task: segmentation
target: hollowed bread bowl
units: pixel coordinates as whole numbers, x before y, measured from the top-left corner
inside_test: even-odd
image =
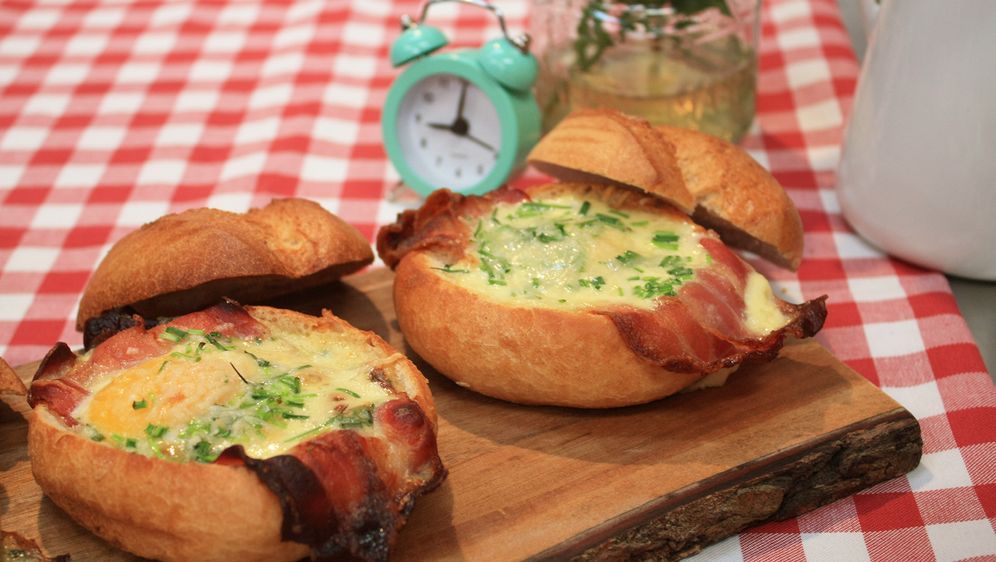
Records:
[[[227,302],[150,329],[138,325],[114,335],[83,356],[74,354],[63,343],[53,348],[40,367],[30,388],[29,450],[35,479],[49,498],[83,526],[117,546],[139,556],[164,560],[293,560],[342,556],[384,561],[416,498],[436,486],[446,476],[436,450],[436,414],[426,381],[412,363],[373,333],[361,331],[328,313],[320,318],[268,307],[245,307]]]
[[[826,312],[821,299],[794,306],[775,297],[765,279],[726,247],[715,232],[704,228],[661,198],[602,184],[556,183],[517,189],[506,188],[482,197],[466,197],[446,191],[435,192],[417,211],[408,211],[378,234],[378,252],[395,271],[394,298],[399,324],[410,347],[439,371],[463,387],[515,403],[601,408],[649,402],[685,389],[709,377],[719,380],[743,362],[773,359],[786,337],[809,337],[821,327]],[[535,213],[549,214],[549,221],[535,220]]]

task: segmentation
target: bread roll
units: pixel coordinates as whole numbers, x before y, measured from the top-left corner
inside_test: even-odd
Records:
[[[659,197],[686,213],[691,214],[697,201],[685,184],[674,148],[662,135],[645,121],[615,111],[586,109],[573,112],[542,138],[527,157],[528,162],[540,170],[563,181],[633,187]]]
[[[728,245],[754,252],[775,264],[793,270],[798,268],[803,254],[803,230],[798,211],[779,183],[741,148],[727,141],[699,132],[667,126],[651,127],[647,122],[609,110],[580,110],[569,115],[536,145],[527,160],[539,169],[563,181],[586,181],[609,185],[624,185],[658,196],[690,215],[700,224],[717,231]]]
[[[360,331],[328,313],[320,318],[268,307],[240,307],[230,302],[172,320],[148,331],[138,325],[117,334],[80,357],[60,343],[44,360],[30,388],[29,450],[35,479],[52,501],[85,527],[119,547],[140,556],[165,560],[294,560],[345,555],[367,560],[384,560],[417,497],[437,486],[446,475],[436,451],[436,414],[426,382],[414,365],[373,333]]]
[[[505,189],[477,198],[440,191],[432,194],[421,209],[405,212],[378,234],[378,253],[395,270],[394,299],[399,324],[411,348],[445,376],[479,393],[518,403],[600,408],[639,404],[670,395],[712,375],[723,376],[745,361],[773,359],[786,337],[808,337],[819,331],[826,313],[822,298],[794,306],[774,296],[767,281],[726,247],[714,232],[704,229],[662,200],[626,189],[597,185],[558,183],[516,190]]]
[[[674,147],[685,184],[696,200],[696,207],[692,217],[697,223],[717,231],[729,245],[753,252],[777,265],[795,271],[801,263],[803,252],[803,227],[798,211],[782,187],[773,176],[738,146],[717,137],[691,130],[665,126],[655,127]]]
[[[136,313],[146,318],[180,315],[212,305],[227,297],[246,303],[252,303],[327,283],[368,265],[373,259],[372,248],[360,232],[316,203],[300,199],[273,200],[267,207],[240,214],[203,208],[165,216],[125,236],[112,247],[89,281],[82,297],[76,323],[77,330],[83,330],[87,322],[108,311],[124,308],[127,314]]]

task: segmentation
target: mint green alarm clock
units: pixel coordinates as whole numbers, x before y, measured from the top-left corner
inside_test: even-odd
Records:
[[[382,125],[383,137],[389,158],[406,184],[423,196],[443,186],[464,194],[481,194],[502,185],[512,173],[523,165],[526,155],[540,137],[540,112],[532,90],[537,74],[537,62],[529,52],[529,36],[509,37],[501,11],[485,0],[431,0],[424,5],[417,25],[407,16],[402,18],[403,32],[391,47],[390,60],[395,67],[409,65],[390,87],[383,111]],[[489,10],[497,17],[503,36],[489,41],[477,49],[466,49],[434,54],[448,42],[439,29],[424,24],[429,7],[442,2],[469,4]]]

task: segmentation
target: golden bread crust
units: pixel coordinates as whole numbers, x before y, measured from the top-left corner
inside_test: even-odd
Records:
[[[581,110],[571,114],[540,140],[530,153],[527,159],[531,165],[561,180],[569,182],[589,182],[634,187],[662,198],[689,215],[695,207],[695,199],[684,184],[673,147],[647,122],[608,110]]]
[[[776,264],[794,271],[800,264],[803,252],[803,230],[800,216],[793,203],[777,180],[744,151],[734,144],[701,132],[666,126],[657,126],[657,130],[674,146],[685,183],[698,202],[693,218],[702,225],[716,230],[728,244],[752,251]]]
[[[604,408],[648,402],[672,394],[702,378],[702,374],[669,372],[642,360],[629,350],[608,317],[587,312],[509,306],[463,288],[446,280],[432,270],[430,261],[424,253],[416,252],[403,257],[396,270],[394,297],[398,321],[408,343],[417,354],[459,384],[486,395],[521,404],[542,404],[590,408]],[[479,342],[475,345],[461,345],[456,342]]]
[[[704,133],[667,126],[651,127],[647,122],[609,110],[580,110],[569,115],[542,139],[529,155],[528,161],[540,170],[563,181],[584,181],[609,185],[625,185],[662,198],[689,215],[698,223],[717,231],[727,244],[753,252],[782,267],[796,271],[801,261],[803,250],[803,231],[799,213],[781,185],[743,149],[731,143]]]
[[[149,457],[91,440],[67,428],[45,402],[37,403],[29,419],[28,445],[34,476],[46,495],[82,525],[121,548],[144,557],[165,560],[246,560],[291,561],[309,557],[309,545],[281,538],[290,517],[283,504],[289,497],[279,496],[260,470],[224,457],[213,463],[175,462]],[[374,472],[364,476],[383,480],[401,526],[416,497],[436,487],[446,475],[435,451],[436,412],[428,384],[414,364],[374,333],[360,330],[326,311],[321,318],[269,307],[245,307],[250,316],[272,332],[291,333],[333,332],[342,335],[336,341],[345,346],[375,351],[377,368],[396,395],[405,394],[420,406],[424,419],[414,412],[408,415],[428,421],[429,444],[390,437],[408,428],[374,425],[372,455],[360,463],[369,463]],[[318,434],[283,454],[298,456],[307,463],[309,447],[329,447],[323,439],[331,433],[352,434],[348,429]],[[352,486],[356,480],[322,481],[326,489]],[[275,465],[268,469],[279,478],[286,478]],[[383,529],[390,542],[396,529]],[[338,479],[338,472],[327,473]]]
[[[292,561],[308,556],[308,546],[280,540],[282,513],[278,500],[248,468],[213,464],[173,463],[130,453],[97,443],[68,431],[42,405],[29,416],[29,449],[34,477],[49,498],[78,522],[117,546],[144,557],[165,560],[257,560]]]
[[[466,220],[488,215],[495,204],[572,195],[585,200],[596,199],[619,211],[642,211],[693,224],[690,218],[658,198],[634,190],[602,185],[558,183],[515,189],[508,188],[478,197],[456,195],[442,190],[432,194],[421,209],[403,212],[396,223],[383,228],[378,238],[378,251],[387,264],[395,268],[394,301],[398,322],[410,347],[442,374],[479,393],[517,403],[604,408],[645,403],[673,394],[712,374],[728,373],[745,360],[773,360],[786,337],[808,337],[819,331],[826,313],[821,298],[797,306],[775,299],[787,323],[762,334],[746,330],[745,293],[750,266],[725,247],[715,234],[694,225],[703,234],[700,243],[711,259],[692,283],[682,286],[677,295],[661,298],[647,311],[622,304],[569,309],[534,306],[530,301],[502,298],[485,289],[467,287],[440,270],[440,263],[460,263],[474,239]]]
[[[214,304],[223,296],[249,303],[329,282],[373,262],[373,254],[368,241],[353,227],[313,202],[300,199],[273,200],[265,207],[241,215],[203,207],[165,216],[127,235],[112,247],[89,281],[82,298],[76,324],[77,330],[82,330],[86,321],[114,308],[129,306],[145,317],[175,316]]]

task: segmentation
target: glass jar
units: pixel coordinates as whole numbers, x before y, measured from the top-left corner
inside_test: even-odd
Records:
[[[543,114],[544,130],[548,130],[574,108],[611,108],[654,122],[699,130],[736,142],[750,127],[755,109],[760,0],[662,0],[639,3],[592,0],[540,0],[533,3],[530,29],[541,70],[535,91]]]

